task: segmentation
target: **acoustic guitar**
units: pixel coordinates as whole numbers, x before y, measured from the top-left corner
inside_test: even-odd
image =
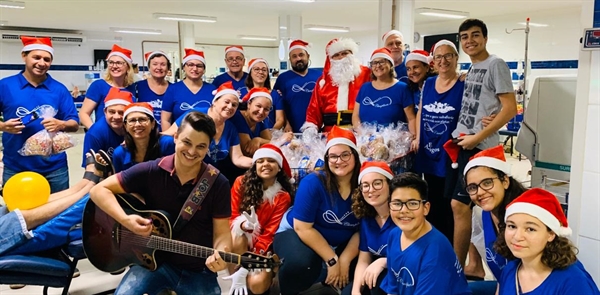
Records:
[[[116,199],[127,214],[137,214],[145,218],[151,219],[153,227],[151,235],[146,237],[135,234],[122,226],[111,217],[95,205],[90,199],[85,206],[82,227],[82,238],[84,250],[90,262],[98,269],[105,272],[117,272],[132,264],[136,264],[153,271],[158,267],[155,257],[155,251],[158,250],[201,258],[206,258],[214,253],[215,249],[171,239],[172,233],[172,227],[167,213],[162,211],[137,209],[145,206],[133,196],[125,194],[117,194]],[[247,252],[242,255],[219,251],[220,255],[225,262],[240,265],[247,269],[276,269],[281,263],[277,255],[267,256]]]

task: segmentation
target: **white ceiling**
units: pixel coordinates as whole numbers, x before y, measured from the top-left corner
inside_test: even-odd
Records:
[[[281,0],[189,0],[185,1],[169,0],[33,0],[19,0],[26,2],[26,9],[21,10],[0,8],[0,20],[7,22],[6,26],[20,26],[78,30],[100,32],[109,32],[109,27],[141,28],[162,30],[164,36],[173,36],[177,34],[177,22],[152,19],[152,12],[204,15],[218,17],[218,22],[214,24],[195,23],[196,37],[211,39],[234,39],[239,34],[250,35],[278,36],[278,14],[302,14],[303,24],[312,24],[342,26],[350,27],[352,33],[376,32],[378,23],[378,0],[318,0],[314,3],[298,3]],[[441,0],[415,0],[415,8],[424,7],[464,11],[469,12],[472,17],[483,18],[492,16],[518,14],[580,6],[581,2],[589,0]],[[415,21],[417,26],[437,21],[441,19],[416,15]],[[309,39],[320,33],[303,31],[304,38]]]

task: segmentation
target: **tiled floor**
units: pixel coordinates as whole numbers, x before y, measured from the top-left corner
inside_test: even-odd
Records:
[[[113,275],[96,270],[87,260],[79,261],[78,267],[81,273],[80,277],[73,279],[69,294],[76,295],[89,295],[99,293],[116,288],[123,275]],[[70,182],[72,184],[76,183],[83,176],[83,170],[80,166],[82,161],[82,155],[83,133],[81,131],[73,136],[80,142],[77,146],[68,150],[67,153],[69,162]],[[519,161],[516,156],[511,156],[507,154],[507,160],[512,166],[512,173],[515,178],[520,181],[525,182],[529,180],[528,172],[531,168],[529,161],[525,159]],[[42,294],[42,287],[30,286],[17,290],[10,290],[8,286],[4,285],[0,285],[0,295],[37,295]],[[331,295],[336,294],[331,288],[316,285],[302,294],[307,295]],[[229,286],[228,282],[221,282],[223,287],[223,294],[228,294]],[[49,294],[61,294],[63,289],[51,288]]]

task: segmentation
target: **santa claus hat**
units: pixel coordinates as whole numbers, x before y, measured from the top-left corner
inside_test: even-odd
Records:
[[[267,65],[267,71],[269,68],[268,62],[265,59],[261,58],[253,58],[255,59],[251,59],[248,65],[248,71],[249,71],[256,65],[261,62],[265,63],[266,67]]]
[[[104,109],[114,105],[123,105],[127,106],[133,103],[133,96],[131,92],[125,91],[120,91],[122,90],[116,87],[111,87],[108,93],[105,98],[104,103]]]
[[[115,44],[112,47],[111,51],[108,55],[106,59],[108,59],[113,56],[118,56],[124,59],[127,63],[131,64],[132,63],[132,59],[131,54],[132,56],[132,51],[128,49],[124,48],[121,47]]]
[[[343,144],[348,146],[358,152],[357,143],[356,138],[354,134],[351,130],[344,129],[337,126],[333,126],[329,133],[327,137],[326,150],[327,150],[333,146],[339,144]]]
[[[444,39],[439,41],[434,45],[432,52],[435,52],[437,48],[438,48],[443,45],[446,45],[451,47],[457,54],[458,52],[458,51],[455,45],[455,44],[448,40]]]
[[[400,31],[396,30],[390,30],[382,36],[382,40],[385,44],[386,41],[389,37],[394,35],[399,36],[403,41],[403,35]]]
[[[414,50],[410,53],[409,53],[405,59],[405,63],[407,63],[410,61],[414,60],[422,62],[428,65],[432,62],[432,58],[427,51],[423,50]]]
[[[450,158],[452,162],[451,166],[454,170],[458,168],[457,158],[458,160],[458,155],[460,151],[462,148],[461,147],[457,145],[458,144],[451,139],[444,143],[443,147],[446,152]],[[458,136],[462,136],[466,134],[462,133]]]
[[[141,112],[153,117],[153,108],[149,103],[143,102],[139,102],[137,103],[133,103],[128,105],[125,109],[124,114],[124,118],[126,118],[130,113],[135,112]]]
[[[242,101],[244,102],[248,102],[254,98],[257,97],[264,97],[268,98],[271,102],[272,104],[272,98],[268,89],[264,87],[257,87],[250,89],[248,93],[244,96]]]
[[[226,94],[230,94],[235,95],[238,99],[240,98],[240,94],[234,89],[232,81],[227,81],[219,86],[219,87],[211,93],[215,96],[212,101],[213,105],[215,101],[220,97]]]
[[[54,51],[51,40],[49,37],[42,37],[36,38],[38,37],[21,36],[21,40],[24,46],[21,51],[22,52],[27,52],[35,50],[41,50],[49,52],[53,57]]]
[[[253,165],[258,159],[265,158],[271,158],[275,160],[279,165],[279,166],[288,177],[290,177],[290,180],[293,180],[292,176],[291,169],[285,157],[279,147],[272,144],[263,144],[260,148],[256,150],[252,158]]]
[[[483,166],[496,169],[508,175],[510,174],[511,166],[506,161],[504,150],[502,144],[494,147],[481,151],[473,156],[467,164],[463,172],[465,176],[468,171],[472,168],[479,166]]]
[[[204,52],[202,51],[197,51],[191,48],[186,48],[184,50],[185,52],[185,56],[182,61],[183,65],[184,64],[191,60],[200,60],[205,66],[206,64],[204,54]]]
[[[393,177],[393,173],[391,169],[387,163],[379,161],[367,161],[369,162],[364,162],[361,167],[360,172],[358,179],[359,184],[360,184],[362,177],[369,173],[370,173],[374,172],[379,173],[384,176],[388,179],[391,180]]]
[[[244,55],[244,51],[242,46],[234,45],[233,46],[229,46],[225,48],[225,55],[230,52],[239,52],[243,55]]]
[[[504,222],[506,222],[507,218],[513,214],[522,213],[535,217],[538,219],[559,236],[564,237],[569,237],[572,233],[572,229],[568,227],[568,221],[556,196],[549,192],[540,188],[534,188],[527,191],[507,205]]]
[[[390,50],[384,47],[385,48],[380,48],[375,50],[372,54],[371,59],[370,57],[370,62],[377,58],[383,58],[391,62],[392,66],[394,63],[393,58],[392,58]]]
[[[309,43],[299,39],[292,41],[289,46],[289,52],[296,49],[300,49],[305,50],[308,54],[308,51]]]
[[[152,51],[150,52],[145,53],[145,59],[148,64],[150,60],[150,59],[156,56],[164,56],[168,61],[169,59],[164,51]]]
[[[330,58],[337,53],[338,53],[345,50],[350,50],[355,56],[358,52],[358,47],[357,43],[353,40],[349,38],[337,38],[332,40],[327,44],[326,49],[327,56]]]

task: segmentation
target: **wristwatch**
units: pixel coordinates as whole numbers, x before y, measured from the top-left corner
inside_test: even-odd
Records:
[[[336,264],[338,260],[338,256],[336,254],[334,257],[327,261],[327,265],[331,267],[335,265]]]

